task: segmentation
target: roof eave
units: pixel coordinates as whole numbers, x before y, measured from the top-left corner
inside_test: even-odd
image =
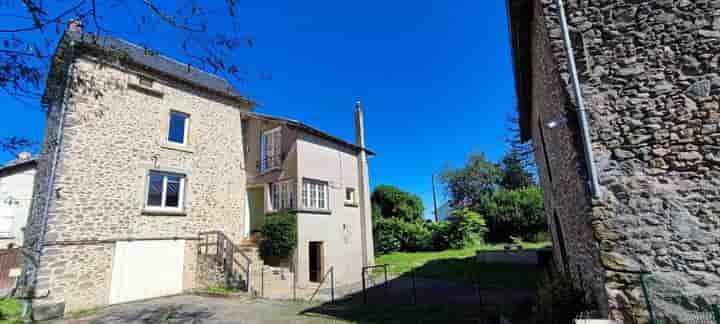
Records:
[[[510,35],[510,43],[517,101],[518,118],[520,133],[520,139],[524,142],[532,138],[531,126],[532,106],[532,68],[531,43],[530,39],[532,34],[531,25],[533,17],[533,0],[506,0],[508,16],[508,27]]]

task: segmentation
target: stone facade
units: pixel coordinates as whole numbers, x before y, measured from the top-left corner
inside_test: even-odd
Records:
[[[50,106],[46,141],[36,181],[36,201],[28,237],[37,266],[31,266],[26,272],[28,281],[37,270],[36,295],[50,295],[46,298],[36,300],[38,305],[64,303],[67,311],[107,304],[114,242],[121,240],[186,238],[188,244],[184,285],[186,289],[194,287],[196,248],[192,240],[202,231],[220,230],[233,240],[241,240],[243,227],[245,180],[244,159],[242,146],[241,111],[248,111],[251,107],[226,100],[168,78],[153,76],[152,92],[140,91],[134,87],[142,73],[126,65],[99,64],[92,56],[83,55],[72,61],[69,74],[73,79],[64,96]],[[176,215],[159,215],[144,209],[148,174],[150,170],[176,172],[186,175],[184,212]],[[52,162],[61,104],[65,107],[61,146],[47,220],[47,227],[38,256],[37,245],[42,226],[43,203],[47,197],[47,171]],[[188,144],[181,147],[167,142],[169,113],[172,109],[190,115]]]
[[[631,322],[630,318],[647,319],[644,295],[639,284],[639,272],[649,272],[649,290],[656,312],[673,317],[692,310],[707,310],[709,304],[720,302],[720,264],[715,260],[720,254],[718,229],[720,170],[720,68],[720,0],[609,1],[566,1],[566,9],[577,63],[591,126],[591,142],[601,186],[599,199],[593,201],[588,190],[584,159],[560,26],[558,8],[553,0],[530,0],[532,10],[529,43],[516,44],[516,69],[532,74],[530,127],[546,197],[547,210],[555,241],[557,261],[563,262],[556,218],[562,225],[568,270],[580,273],[584,283],[592,282],[593,292],[602,312],[622,322]],[[518,63],[518,53],[524,45],[530,47],[531,64]],[[568,119],[564,126],[549,128],[547,122]]]

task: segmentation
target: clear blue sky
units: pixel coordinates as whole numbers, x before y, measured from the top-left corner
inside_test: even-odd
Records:
[[[240,91],[264,105],[257,111],[297,119],[342,138],[354,141],[353,102],[359,97],[365,106],[367,145],[379,154],[370,161],[371,184],[391,184],[421,196],[428,212],[432,207],[431,174],[440,170],[445,164],[461,165],[472,151],[484,151],[491,160],[497,160],[506,148],[507,116],[515,107],[510,51],[506,17],[505,0],[395,1],[312,1],[240,0],[240,29],[256,38],[256,47],[241,50],[240,57],[251,76],[247,82],[235,84]],[[4,112],[0,125],[0,137],[15,135],[41,141],[46,117],[38,106],[21,104],[6,96],[0,96]],[[122,34],[130,41],[147,43],[162,53],[182,60],[177,39],[168,33]],[[252,77],[266,72],[273,76],[270,80]],[[114,27],[123,26],[120,18],[108,22]],[[3,161],[12,158],[8,153],[0,156]]]

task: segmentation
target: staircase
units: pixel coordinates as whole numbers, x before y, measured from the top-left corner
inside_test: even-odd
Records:
[[[263,265],[257,246],[253,241],[246,241],[239,245],[233,242],[223,233],[219,231],[212,231],[200,233],[199,255],[207,261],[210,261],[217,266],[212,269],[198,269],[198,271],[214,272],[216,277],[210,276],[209,282],[224,281],[219,283],[223,287],[238,289],[249,293],[256,294],[258,289],[255,285]],[[224,280],[216,280],[218,276]]]

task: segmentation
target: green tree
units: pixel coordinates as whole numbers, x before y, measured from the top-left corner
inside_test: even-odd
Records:
[[[500,184],[503,188],[512,190],[525,188],[535,184],[533,174],[528,169],[523,159],[522,153],[516,148],[513,148],[505,154],[501,161],[500,166],[502,174]]]
[[[450,197],[451,205],[455,208],[468,208],[474,211],[483,213],[484,207],[488,198],[501,182],[502,174],[501,169],[495,164],[487,160],[484,153],[477,153],[470,156],[465,166],[457,169],[447,168],[440,173],[440,180],[445,187],[447,193]]]
[[[371,196],[371,200],[375,217],[380,216],[384,218],[397,218],[406,222],[414,222],[423,219],[424,206],[421,199],[416,195],[402,190],[396,187],[387,185],[380,185],[376,187]]]
[[[516,190],[499,189],[494,193],[486,206],[486,220],[489,231],[487,237],[489,241],[500,242],[510,242],[510,236],[517,236],[527,241],[532,241],[536,239],[536,235],[547,230],[547,225],[544,213],[543,198],[541,190],[536,186],[530,186],[525,188]]]

